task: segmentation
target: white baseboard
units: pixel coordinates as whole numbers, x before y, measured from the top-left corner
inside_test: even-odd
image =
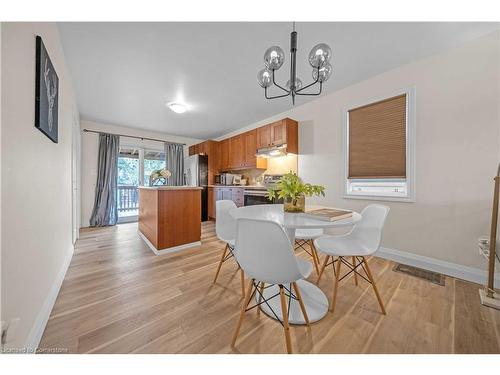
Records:
[[[148,246],[154,253],[156,255],[163,255],[172,253],[180,251],[189,248],[199,246],[201,246],[201,241],[198,241],[186,244],[176,246],[164,249],[158,250],[147,238],[142,232],[138,231],[138,232],[140,236]]]
[[[486,270],[470,267],[419,255],[403,251],[380,247],[375,256],[394,261],[400,263],[440,273],[457,278],[469,281],[483,285],[485,285],[487,281],[487,274]],[[495,274],[495,285],[500,285],[500,274]]]
[[[74,252],[74,248],[71,248],[66,257],[59,271],[39,313],[38,314],[26,341],[25,346],[34,352],[38,347],[55,302],[69,266]]]

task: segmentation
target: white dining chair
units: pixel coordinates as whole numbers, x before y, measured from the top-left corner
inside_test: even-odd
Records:
[[[334,312],[339,282],[352,273],[356,277],[358,276],[370,283],[374,291],[382,312],[385,316],[386,312],[382,300],[380,296],[367,261],[366,257],[376,252],[380,246],[384,224],[389,211],[389,207],[377,204],[371,204],[364,209],[361,214],[362,218],[349,233],[339,236],[324,236],[315,240],[314,243],[318,251],[325,254],[326,256],[318,277],[318,284],[326,267],[331,264],[334,265],[334,284],[332,302],[330,307],[330,311]],[[342,276],[340,275],[342,264],[347,268],[347,272]],[[356,278],[354,283],[358,284]]]
[[[311,256],[317,275],[319,275],[319,267],[320,261],[313,241],[318,238],[324,235],[324,229],[297,229],[295,233],[295,250],[301,249]]]
[[[235,249],[236,225],[236,220],[230,215],[229,211],[234,208],[236,208],[236,204],[231,200],[220,200],[216,202],[216,235],[218,239],[226,243],[220,260],[217,269],[213,283],[215,284],[217,280],[222,264],[228,260],[234,257]],[[238,264],[240,270],[242,294],[245,295],[245,289],[244,272]]]
[[[281,319],[276,311],[272,311],[284,328],[287,352],[291,354],[292,350],[289,328],[287,300],[298,300],[305,322],[309,326],[308,316],[296,281],[306,278],[311,274],[312,266],[308,261],[296,257],[291,243],[287,235],[281,226],[275,222],[242,218],[237,220],[236,259],[250,280],[247,289],[239,318],[231,345],[234,348],[246,311],[265,303],[269,306],[268,301],[278,295],[267,298],[263,294],[263,290],[270,285],[278,285],[281,305]],[[257,303],[249,308],[250,300],[258,293]]]

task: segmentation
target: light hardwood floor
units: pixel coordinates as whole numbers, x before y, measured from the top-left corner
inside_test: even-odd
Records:
[[[242,301],[240,279],[233,261],[224,264],[216,285],[211,284],[224,244],[216,239],[212,222],[204,224],[202,231],[202,246],[170,255],[155,256],[138,237],[136,222],[109,228],[82,230],[74,255],[40,344],[40,348],[59,348],[74,353],[286,353],[285,341],[281,325],[264,314],[257,315],[255,309],[246,314],[235,351],[229,346]],[[361,280],[358,287],[349,279],[340,286],[336,311],[310,327],[291,326],[293,350],[297,353],[500,353],[500,312],[479,304],[478,285],[447,277],[444,287],[392,271],[393,262],[373,257],[370,265],[387,310],[387,316],[380,315],[378,304],[369,285]],[[332,289],[332,272],[330,268],[319,285],[330,298]]]

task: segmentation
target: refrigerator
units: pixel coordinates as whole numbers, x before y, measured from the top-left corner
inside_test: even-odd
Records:
[[[201,221],[208,221],[208,155],[192,155],[187,158],[186,167],[186,184],[190,186],[198,186],[204,188],[201,192]]]

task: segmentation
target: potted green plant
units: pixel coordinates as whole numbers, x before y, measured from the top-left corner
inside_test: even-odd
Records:
[[[294,172],[291,171],[286,174],[279,180],[275,186],[268,189],[268,199],[271,200],[274,198],[283,198],[284,202],[284,208],[285,212],[304,212],[305,208],[305,198],[306,196],[310,197],[314,195],[319,196],[325,196],[325,187],[320,185],[312,185],[308,183],[304,183]]]

